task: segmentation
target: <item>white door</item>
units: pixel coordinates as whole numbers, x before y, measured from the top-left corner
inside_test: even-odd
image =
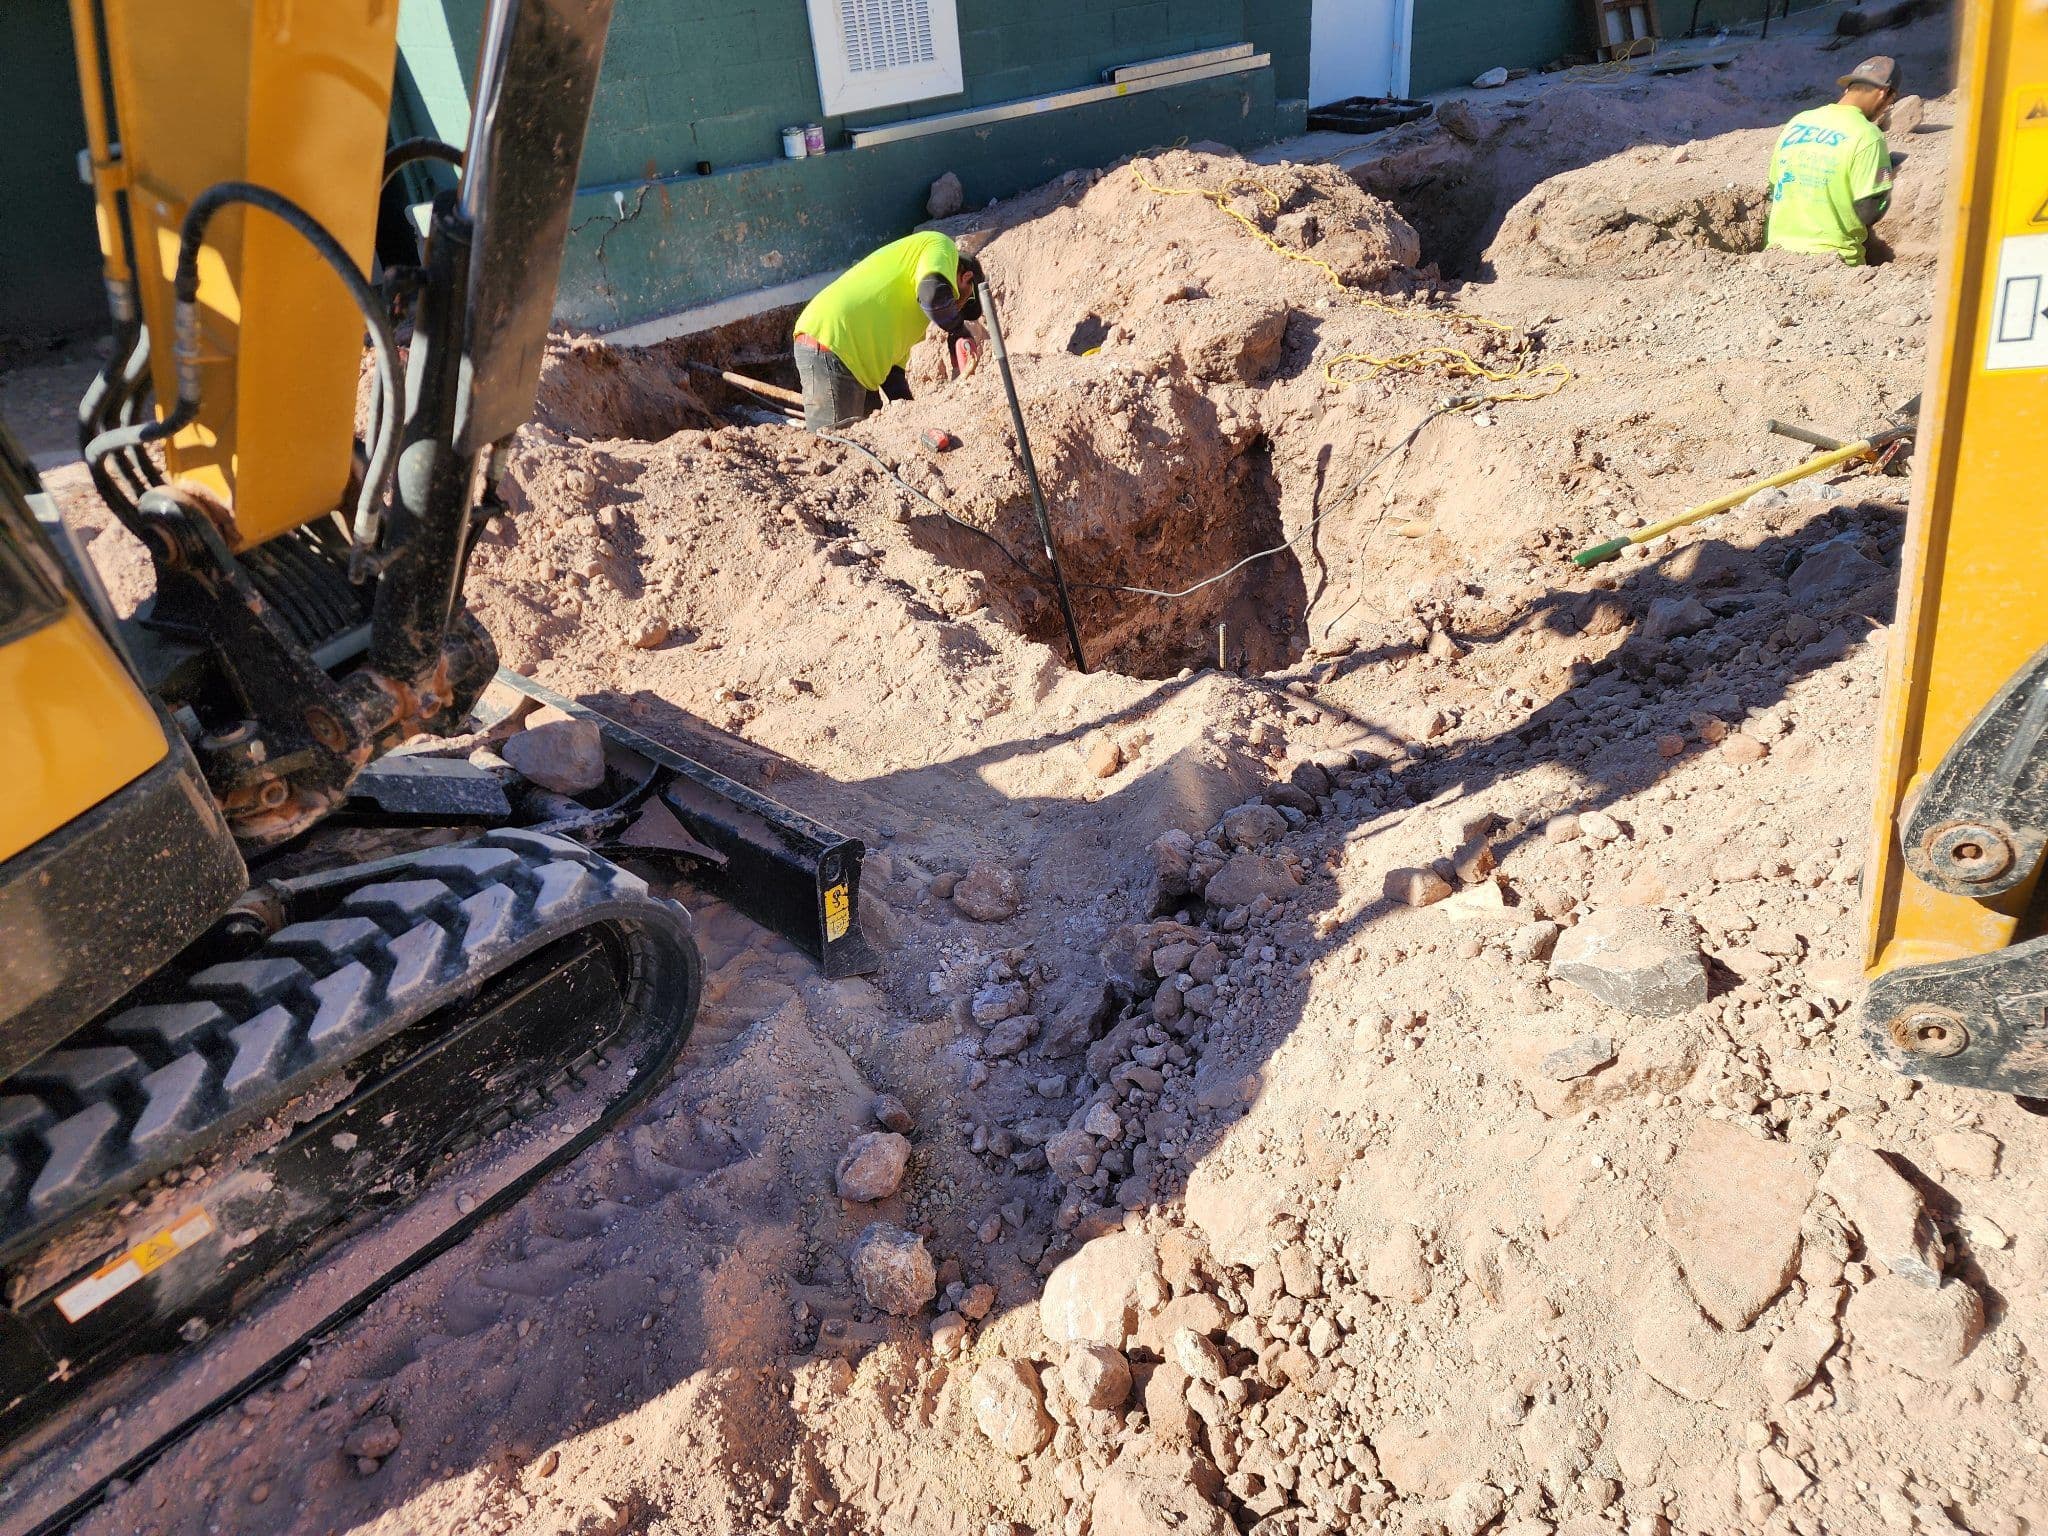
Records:
[[[1319,106],[1355,96],[1404,96],[1409,85],[1409,49],[1414,0],[1312,0],[1309,104]]]

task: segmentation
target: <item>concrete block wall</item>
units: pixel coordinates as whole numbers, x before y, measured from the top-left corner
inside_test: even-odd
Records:
[[[1456,88],[1493,66],[1536,69],[1569,55],[1590,56],[1593,38],[1584,0],[1415,0],[1411,89],[1416,95]],[[1757,23],[1762,17],[1764,0],[1701,0],[1699,22],[1703,33],[1723,25]],[[1659,21],[1667,37],[1681,37],[1692,17],[1692,0],[1659,0]],[[1793,0],[1793,10],[1807,9],[1826,0]],[[1785,0],[1771,0],[1775,17]]]
[[[1262,137],[1248,130],[1275,119],[1272,72],[1264,71],[1012,120],[995,131],[963,130],[796,161],[757,162],[707,177],[689,176],[579,195],[558,295],[557,315],[573,325],[611,329],[838,268],[923,222],[929,183],[948,169],[962,177],[970,205],[1040,184],[1072,168],[1103,164],[1140,148],[1188,140]]]
[[[1268,9],[1258,0],[1003,0],[957,0],[964,89],[957,94],[839,117],[824,117],[817,85],[807,8],[800,0],[618,0],[582,175],[585,186],[637,180],[710,164],[715,171],[778,158],[782,125],[823,121],[830,143],[842,143],[845,129],[1024,98],[1095,83],[1104,68],[1152,56],[1254,40],[1246,16]],[[1300,58],[1306,59],[1306,0],[1283,0],[1277,9],[1301,13]],[[1261,18],[1261,30],[1282,31]]]

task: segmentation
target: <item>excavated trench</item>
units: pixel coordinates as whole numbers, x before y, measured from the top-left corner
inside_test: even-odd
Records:
[[[1265,673],[1297,661],[1308,644],[1303,566],[1283,527],[1281,478],[1271,442],[1248,423],[1224,413],[1200,381],[1178,367],[1149,378],[1104,370],[1085,361],[1107,327],[1093,316],[1077,324],[1060,354],[1017,359],[1032,444],[1090,669],[1163,679],[1203,665]],[[998,381],[986,375],[958,382],[944,397],[944,424],[962,443],[953,452],[933,453],[919,439],[937,420],[927,405],[892,408],[847,432],[958,520],[948,521],[921,503],[907,520],[898,516],[901,492],[876,484],[861,506],[820,509],[821,524],[846,534],[885,518],[898,522],[911,545],[962,576],[996,619],[1071,661],[1062,615]],[[783,408],[718,376],[723,369],[787,391],[798,385],[785,341],[793,314],[784,310],[647,349],[624,349],[581,338],[555,351],[539,392],[536,421],[551,432],[593,443],[622,438],[657,442],[683,430],[774,430]],[[806,496],[805,476],[790,474],[791,497]]]

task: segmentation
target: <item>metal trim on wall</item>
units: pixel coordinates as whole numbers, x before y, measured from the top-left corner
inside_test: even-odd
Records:
[[[1103,71],[1101,78],[1106,83],[1127,83],[1156,76],[1176,74],[1209,64],[1247,60],[1255,53],[1251,43],[1242,43],[1227,47],[1185,53],[1116,67]]]

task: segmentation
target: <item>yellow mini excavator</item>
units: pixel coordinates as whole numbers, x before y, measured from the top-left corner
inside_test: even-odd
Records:
[[[580,809],[522,826],[504,782],[466,760],[394,753],[408,741],[475,728],[471,710],[490,683],[589,713],[497,667],[494,644],[461,600],[472,540],[494,514],[507,445],[533,405],[611,0],[490,0],[465,145],[388,141],[399,0],[338,5],[239,0],[73,0],[75,43],[114,337],[107,367],[80,406],[80,444],[98,494],[154,567],[154,596],[120,617],[25,459],[0,431],[0,719],[9,779],[0,803],[0,1530],[49,1529],[469,1230],[616,1123],[658,1082],[688,1035],[701,985],[689,916],[601,853],[607,833],[659,800],[699,880],[809,949],[829,975],[870,967],[856,922],[861,845],[604,718],[607,781]],[[459,166],[410,263],[372,262],[380,188],[415,156]]]
[[[1877,974],[1864,1005],[1865,1030],[1873,1049],[1904,1072],[1928,1080],[2048,1101],[2048,938],[2037,893],[2048,832],[2048,466],[2048,9],[2036,0],[1978,0],[1964,8],[1959,66],[1965,113],[1957,127],[1949,237],[1903,566],[1901,604],[1890,649],[1874,822],[1866,865],[1867,963]]]

